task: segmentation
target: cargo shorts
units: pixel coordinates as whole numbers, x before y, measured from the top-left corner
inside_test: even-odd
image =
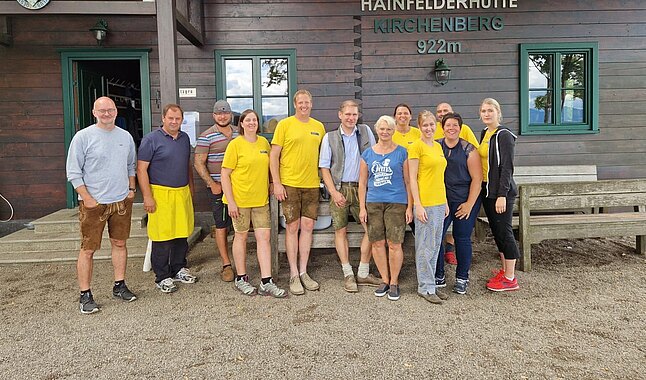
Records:
[[[396,203],[367,203],[366,206],[368,220],[367,222],[369,242],[375,242],[385,240],[397,244],[403,243],[405,233],[406,221],[406,213],[407,205]]]

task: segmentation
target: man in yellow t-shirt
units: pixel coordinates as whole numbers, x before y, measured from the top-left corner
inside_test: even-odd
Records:
[[[436,126],[436,130],[434,135],[434,139],[437,140],[443,138],[444,134],[441,122],[444,116],[449,113],[453,113],[451,105],[447,103],[441,103],[437,105],[436,112],[436,117],[437,121]],[[472,144],[477,148],[479,144],[476,137],[471,129],[468,125],[463,123],[460,132],[459,137],[467,141]]]
[[[290,270],[290,290],[292,294],[299,295],[304,294],[304,288],[311,291],[319,289],[319,284],[306,273],[312,240],[312,232],[318,212],[320,179],[318,173],[319,148],[325,132],[323,124],[317,120],[310,117],[312,106],[312,97],[308,90],[298,90],[294,96],[295,115],[282,120],[278,124],[272,140],[270,159],[270,169],[273,180],[273,190],[277,200],[281,201],[287,227],[285,244]],[[300,250],[300,260],[298,255]]]
[[[405,148],[408,149],[410,145],[421,137],[421,133],[419,129],[411,126],[408,132],[404,134],[396,130],[392,138],[392,139],[396,144],[400,145]]]
[[[436,117],[437,121],[435,134],[433,139],[437,140],[444,137],[444,132],[441,123],[444,116],[449,113],[453,113],[452,106],[448,103],[443,102],[438,104],[436,108]],[[454,240],[451,233],[447,232],[445,239],[445,261],[452,265],[457,265],[457,260],[455,255]],[[479,144],[475,135],[468,125],[463,123],[460,132],[459,137],[467,141],[472,144],[478,149]],[[440,284],[440,286],[445,285],[446,284]]]

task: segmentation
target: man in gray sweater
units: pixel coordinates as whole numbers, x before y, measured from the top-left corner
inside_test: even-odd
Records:
[[[96,123],[77,132],[71,141],[66,164],[67,178],[78,194],[81,246],[77,266],[78,281],[80,290],[80,313],[89,314],[99,311],[90,289],[93,267],[93,256],[95,251],[101,248],[103,231],[107,222],[109,233],[114,274],[113,296],[129,302],[137,298],[125,285],[125,276],[127,257],[126,241],[129,237],[131,220],[132,207],[135,191],[135,171],[136,165],[135,146],[131,135],[126,131],[115,126],[117,111],[115,103],[107,96],[96,99],[92,112],[96,119]]]

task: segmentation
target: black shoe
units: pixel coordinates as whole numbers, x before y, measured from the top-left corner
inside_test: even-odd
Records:
[[[445,277],[441,278],[442,279],[435,278],[436,288],[441,288],[446,287],[446,281]]]
[[[397,285],[390,285],[388,296],[388,299],[392,301],[396,301],[400,299],[400,293],[399,286]]]
[[[389,284],[383,283],[374,291],[375,296],[380,297],[382,297],[389,293],[390,288]]]
[[[130,302],[131,302],[137,299],[137,297],[129,290],[125,284],[124,282],[121,286],[114,286],[113,289],[113,295],[115,298],[119,298],[125,301]]]
[[[94,300],[92,294],[89,292],[83,293],[80,297],[80,302],[79,300],[80,308],[80,312],[83,314],[91,314],[100,311],[99,307]]]

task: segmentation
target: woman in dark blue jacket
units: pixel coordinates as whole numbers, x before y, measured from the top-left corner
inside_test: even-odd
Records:
[[[517,193],[516,185],[513,179],[515,142],[517,136],[508,129],[501,126],[502,114],[499,103],[494,99],[486,97],[480,105],[480,117],[486,127],[482,132],[480,146],[478,150],[482,160],[483,171],[482,204],[488,219],[493,236],[501,257],[502,267],[487,283],[487,289],[494,291],[504,291],[517,290],[519,286],[514,274],[516,261],[520,256],[519,250],[513,234],[512,219],[513,207]]]

